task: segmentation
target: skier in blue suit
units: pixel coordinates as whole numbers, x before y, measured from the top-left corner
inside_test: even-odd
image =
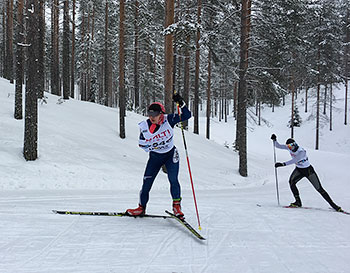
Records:
[[[191,117],[191,113],[187,107],[183,99],[179,94],[175,94],[173,97],[174,102],[178,103],[181,108],[182,115],[176,114],[165,114],[165,108],[161,103],[157,102],[152,103],[148,108],[148,119],[139,123],[140,132],[139,143],[139,147],[149,153],[149,157],[144,174],[142,188],[140,192],[139,206],[135,209],[127,209],[126,213],[130,215],[137,216],[144,215],[146,210],[146,206],[149,199],[149,192],[158,173],[162,166],[165,165],[170,183],[170,190],[173,201],[173,212],[178,217],[183,217],[184,215],[181,209],[181,188],[178,180],[179,166],[179,155],[173,141],[174,131],[173,129],[175,125],[181,121],[187,120]]]

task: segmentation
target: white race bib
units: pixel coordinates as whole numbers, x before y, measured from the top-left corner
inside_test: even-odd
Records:
[[[143,121],[139,123],[140,130],[143,135],[145,139],[139,140],[140,147],[147,151],[153,151],[159,153],[165,153],[170,151],[174,147],[173,134],[173,128],[170,126],[166,114],[164,117],[164,122],[161,124],[159,129],[154,133],[149,132],[149,127],[147,121]]]

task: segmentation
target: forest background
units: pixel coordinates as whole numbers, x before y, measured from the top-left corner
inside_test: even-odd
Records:
[[[22,119],[25,112],[25,133],[23,153],[26,160],[37,160],[37,101],[45,102],[45,91],[58,96],[58,100],[62,102],[71,98],[102,104],[109,107],[119,107],[119,137],[126,138],[125,119],[126,110],[144,114],[151,101],[163,101],[168,112],[175,110],[171,97],[174,90],[182,95],[194,114],[193,133],[199,134],[198,118],[201,110],[207,112],[206,137],[210,139],[210,117],[218,117],[220,121],[227,121],[227,115],[233,115],[237,120],[235,148],[239,151],[239,171],[242,176],[248,176],[246,151],[247,133],[247,119],[260,124],[265,121],[261,116],[261,107],[275,107],[285,103],[286,94],[291,94],[290,136],[294,137],[294,127],[298,125],[298,107],[294,102],[300,90],[305,90],[304,107],[303,111],[310,112],[315,121],[315,148],[319,150],[319,136],[320,122],[326,121],[332,131],[332,107],[335,97],[332,91],[333,84],[345,82],[344,125],[347,125],[348,102],[349,24],[349,3],[345,0],[280,0],[204,1],[155,0],[137,1],[89,0],[2,0],[0,6],[1,13],[0,44],[0,76],[13,82],[16,93],[14,112],[15,119]],[[310,96],[316,97],[316,104],[311,106],[307,103]],[[25,105],[23,105],[23,84],[25,84]]]

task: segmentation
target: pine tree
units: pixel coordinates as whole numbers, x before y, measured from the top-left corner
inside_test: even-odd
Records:
[[[51,15],[51,52],[52,56],[51,61],[51,93],[58,96],[60,95],[60,89],[59,56],[59,0],[52,0]]]
[[[119,104],[120,108],[119,112],[120,120],[120,138],[124,139],[126,137],[125,126],[125,87],[124,77],[125,65],[125,46],[124,42],[125,28],[124,24],[125,22],[125,5],[124,0],[120,0],[120,12],[119,41]]]
[[[24,66],[24,48],[25,44],[24,29],[25,31],[24,24],[24,14],[23,16],[24,8],[24,0],[17,1],[16,11],[17,9],[16,32],[16,74],[15,97],[15,104],[14,119],[23,119],[23,107],[22,103],[23,99],[23,88]]]
[[[298,107],[296,106],[294,107],[293,116],[293,120],[291,119],[289,120],[288,125],[289,128],[294,127],[300,127],[302,123],[302,119],[299,113]]]
[[[69,0],[64,0],[63,19],[63,25],[62,46],[63,44],[62,51],[62,68],[63,90],[63,99],[67,100],[69,99],[70,91],[70,46],[69,41],[70,31],[69,24],[70,20],[69,15]]]
[[[200,64],[200,45],[199,43],[201,35],[199,26],[201,25],[202,2],[203,1],[199,0],[197,2],[197,22],[198,26],[197,27],[196,38],[196,42],[195,63],[195,69],[194,90],[194,132],[195,134],[199,134],[199,80],[200,74],[199,76]]]
[[[38,1],[34,0],[26,0],[27,28],[28,56],[28,67],[25,97],[25,115],[24,138],[24,143],[23,152],[24,158],[28,161],[36,160],[38,156],[38,150],[37,152],[38,142],[38,95],[40,91],[40,83],[39,78],[40,76],[38,67],[39,55],[43,53],[39,50],[40,34],[37,30],[43,26],[40,26],[40,5]]]
[[[38,62],[38,73],[42,76],[38,78],[38,87],[39,91],[38,96],[41,100],[44,96],[45,84],[45,50],[46,52],[45,45],[45,34],[46,30],[45,23],[45,0],[38,0],[38,6],[39,10],[38,13],[39,19],[38,17],[39,23],[38,21],[39,26],[38,31],[38,52],[39,50],[38,57],[39,57]]]
[[[14,0],[6,0],[6,45],[5,66],[5,78],[6,78],[11,81],[9,82],[13,84],[14,78],[14,62],[13,43],[13,26],[14,20],[13,16],[14,10],[14,3],[13,5]]]
[[[139,1],[135,0],[134,13],[134,108],[137,112],[139,110],[140,104],[139,78],[140,77],[139,72]],[[149,69],[150,68],[150,64],[148,64]]]
[[[237,135],[236,144],[238,144],[239,156],[239,171],[240,175],[245,177],[248,175],[247,166],[247,128],[246,124],[247,114],[247,86],[246,77],[248,66],[249,39],[250,20],[251,8],[251,0],[242,0],[241,17],[241,28],[240,51],[239,81],[238,98],[238,104],[237,127]]]
[[[167,28],[174,23],[174,0],[165,1],[165,12],[166,10],[165,19],[165,29],[166,29],[164,45],[165,56],[164,77],[164,104],[166,112],[172,112],[172,105],[173,83],[173,62],[174,58],[173,51],[173,34],[171,28]]]
[[[71,85],[70,89],[71,93],[70,96],[73,98],[75,98],[75,42],[76,36],[75,32],[76,26],[76,21],[75,16],[76,18],[76,0],[72,0],[72,6],[73,4],[72,13],[72,24],[71,47],[71,66],[70,70],[71,74]]]

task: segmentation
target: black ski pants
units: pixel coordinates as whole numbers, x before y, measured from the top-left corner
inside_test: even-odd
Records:
[[[331,206],[333,208],[337,208],[337,206],[332,200],[329,195],[322,186],[320,181],[313,167],[310,165],[309,167],[305,168],[300,168],[296,167],[292,173],[289,180],[290,187],[293,194],[296,199],[300,199],[299,194],[298,187],[297,189],[296,185],[302,178],[306,177],[314,187]]]

